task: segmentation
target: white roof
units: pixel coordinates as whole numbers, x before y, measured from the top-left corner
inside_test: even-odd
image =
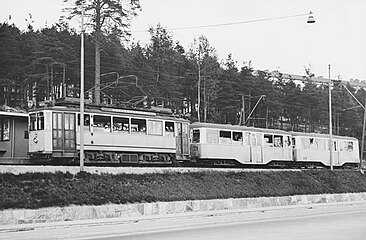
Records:
[[[0,116],[9,116],[24,117],[28,117],[28,113],[18,112],[10,112],[0,111]]]

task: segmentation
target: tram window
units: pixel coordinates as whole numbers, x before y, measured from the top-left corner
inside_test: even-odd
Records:
[[[231,142],[231,131],[219,131],[220,143],[226,144],[230,144]]]
[[[237,143],[238,144],[242,144],[243,140],[243,133],[241,132],[233,132],[233,137],[232,135],[233,142]]]
[[[218,142],[218,131],[216,130],[211,129],[207,129],[206,131],[207,139],[207,143],[214,144],[218,144],[219,140]]]
[[[336,141],[332,141],[332,151],[337,151],[337,142]],[[327,143],[327,150],[329,150],[329,144],[330,142],[328,138]]]
[[[131,119],[131,133],[146,133],[146,120],[144,119]]]
[[[220,131],[220,138],[229,138],[230,140],[231,136],[231,132],[229,131]]]
[[[258,137],[257,139],[255,134],[251,134],[251,142],[252,146],[259,146],[257,142],[257,141]]]
[[[284,139],[284,147],[290,147],[291,145],[291,141],[290,136],[285,136]]]
[[[111,128],[111,118],[110,116],[94,115],[93,117],[93,121],[94,131],[99,131],[110,132]]]
[[[310,149],[310,139],[305,137],[303,138],[301,138],[302,146],[303,149],[308,149],[306,150]]]
[[[351,141],[347,141],[349,142],[346,142],[347,151],[352,152],[353,152],[353,142]]]
[[[199,143],[200,141],[200,131],[199,129],[195,129],[193,130],[192,143]]]
[[[266,145],[269,146],[273,147],[273,135],[265,134],[264,135],[264,140]]]
[[[283,136],[277,135],[275,135],[274,138],[274,147],[283,147]]]
[[[88,114],[84,114],[84,126],[90,126],[90,115]],[[80,126],[80,114],[78,114],[78,126]]]
[[[75,124],[75,115],[73,114],[66,114],[65,112],[64,117],[64,129],[67,130],[74,130]]]
[[[113,117],[113,131],[116,132],[129,132],[129,118],[115,117]]]
[[[326,150],[326,143],[325,139],[319,139],[318,144],[318,150],[322,150],[322,151]]]
[[[43,112],[38,112],[40,113],[36,113],[30,114],[30,125],[29,127],[30,131],[41,130],[45,129],[44,128],[44,117]]]
[[[315,151],[322,150],[321,147],[321,143],[320,139],[316,138],[310,138],[310,149]]]
[[[162,136],[163,134],[163,127],[162,129],[163,123],[161,121],[157,121],[149,120],[148,123],[148,134],[151,135],[155,135]]]
[[[189,128],[187,123],[182,123],[182,134],[188,134],[189,130]]]
[[[263,145],[262,140],[262,135],[259,133],[257,133],[256,136],[256,146],[262,146]]]
[[[24,139],[29,139],[29,133],[26,129],[24,132]]]
[[[244,142],[244,145],[250,145],[250,138],[251,134],[246,132],[244,134],[244,140],[243,138]]]
[[[30,113],[30,121],[29,130],[32,131],[37,130],[37,126],[36,124],[37,120],[36,113],[32,113],[31,115]]]
[[[39,112],[37,115],[37,130],[44,130],[44,114],[43,112]]]
[[[0,140],[3,141],[9,141],[10,139],[10,120],[8,119],[0,119]]]
[[[165,122],[165,135],[168,136],[174,136],[174,122]]]

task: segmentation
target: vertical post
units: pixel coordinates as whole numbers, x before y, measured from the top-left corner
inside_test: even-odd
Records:
[[[200,91],[201,77],[200,60],[201,51],[201,47],[199,44],[199,49],[198,66],[198,78],[197,95],[197,112],[198,122],[200,122]]]
[[[268,122],[269,110],[267,105],[266,110],[266,121],[265,119],[266,123],[266,129],[268,129]]]
[[[206,98],[206,92],[205,94],[206,85],[205,87],[206,81],[205,76],[203,76],[203,109],[204,111],[203,122],[206,122],[207,118],[207,113]]]
[[[332,154],[333,150],[332,137],[332,113],[331,92],[331,85],[330,68],[330,64],[328,65],[329,75],[329,140],[330,138],[329,144],[330,162],[330,170],[333,171],[333,158]]]
[[[80,76],[81,76],[80,89],[80,172],[84,172],[84,5],[82,5],[81,16],[81,66],[80,64],[81,69]]]
[[[242,123],[244,124],[241,124],[245,126],[245,97],[243,93],[242,95]]]
[[[363,168],[362,164],[364,157],[364,152],[365,136],[366,119],[366,95],[365,97],[364,113],[363,126],[362,133],[361,150],[360,157],[359,170],[362,171],[362,166]]]
[[[65,98],[66,98],[66,76],[65,78],[66,70],[66,66],[64,63],[63,68],[63,77],[62,82],[63,80],[62,89],[62,97]]]
[[[50,100],[54,100],[54,75],[53,77],[54,73],[53,68],[54,64],[52,62],[50,65],[51,70],[50,83]]]

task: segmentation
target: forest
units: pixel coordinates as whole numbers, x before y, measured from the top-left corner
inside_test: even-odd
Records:
[[[134,16],[138,14],[139,1],[130,1],[130,10],[118,8],[103,13],[103,6],[95,9],[95,5],[89,5],[85,8],[95,16],[90,21],[91,28],[84,33],[85,73],[85,96],[96,105],[108,104],[134,107],[151,106],[168,108],[175,114],[196,121],[229,124],[238,124],[266,128],[275,128],[296,131],[328,133],[329,112],[328,107],[328,84],[321,84],[312,81],[311,67],[304,67],[304,82],[282,77],[281,73],[274,78],[268,71],[253,69],[251,61],[235,60],[230,53],[223,59],[219,59],[215,48],[205,36],[198,36],[188,48],[184,48],[168,29],[163,26],[158,25],[147,30],[150,34],[150,42],[144,45],[133,39],[128,24]],[[75,5],[64,19],[51,26],[45,26],[41,29],[33,29],[31,15],[26,30],[21,30],[16,26],[7,22],[0,23],[0,104],[12,107],[26,109],[43,101],[50,101],[65,97],[79,98],[80,90],[81,29],[71,27],[67,20],[81,13],[77,9],[79,1],[75,1]],[[365,102],[365,89],[358,89],[333,81],[331,88],[332,93],[333,133],[361,138],[364,111],[351,95],[353,95],[361,102]],[[91,3],[112,3],[117,1],[109,0],[90,0]],[[111,22],[99,20],[109,18],[116,20]],[[125,18],[117,18],[114,14],[122,14]]]

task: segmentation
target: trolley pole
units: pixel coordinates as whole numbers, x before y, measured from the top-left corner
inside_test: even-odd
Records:
[[[329,75],[329,140],[330,138],[329,144],[330,162],[330,170],[333,171],[333,161],[332,150],[333,146],[332,141],[332,111],[331,94],[331,85],[330,68],[330,64],[328,65]]]
[[[81,70],[80,75],[81,79],[80,86],[80,172],[84,172],[84,5],[82,5],[81,16],[81,66],[80,64]]]

